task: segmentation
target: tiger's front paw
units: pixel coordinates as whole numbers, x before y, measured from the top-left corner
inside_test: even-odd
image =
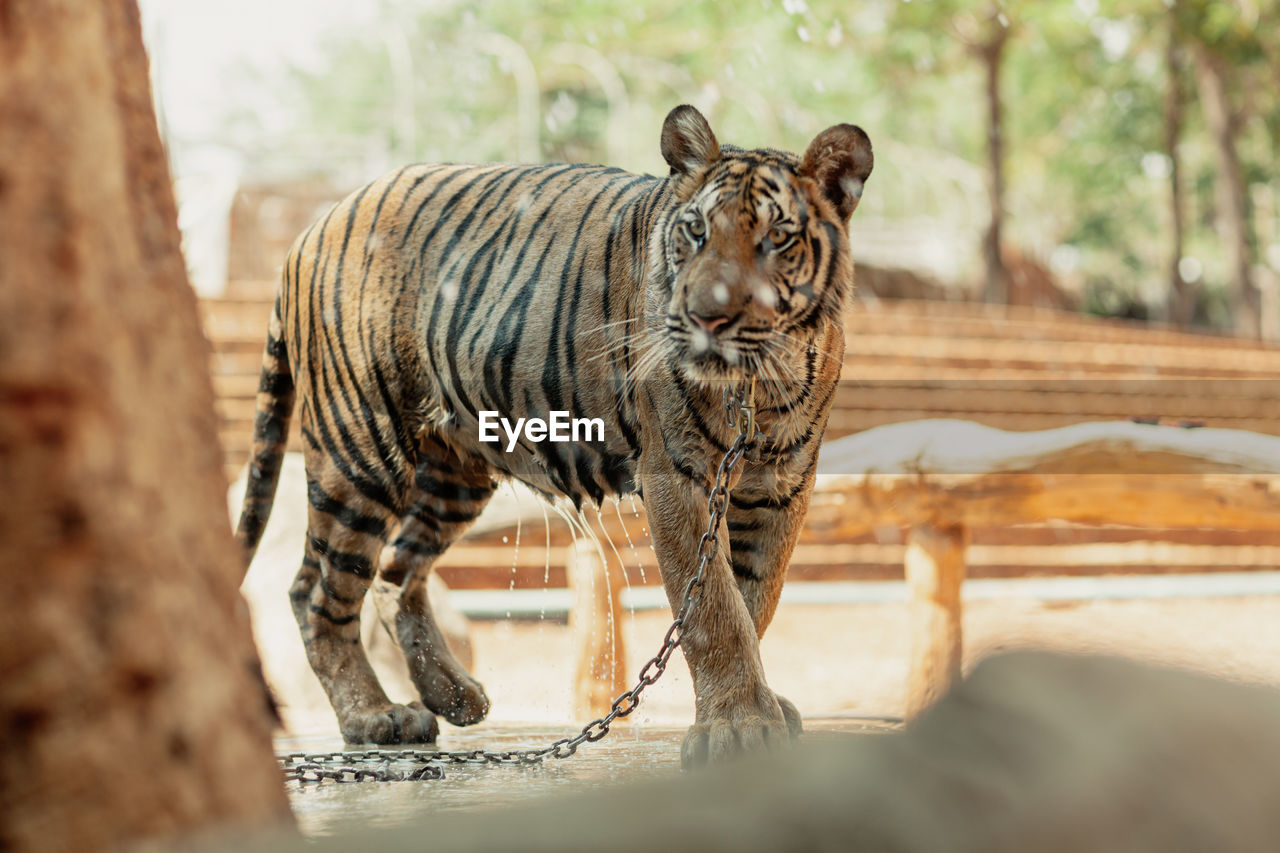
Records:
[[[479,722],[485,718],[490,708],[490,702],[481,684],[468,676],[459,676],[456,682],[442,675],[432,683],[433,690],[423,692],[423,698],[429,708],[441,715],[451,724],[457,726],[468,726]]]
[[[802,718],[800,713],[794,704],[781,695],[775,693],[775,697],[779,704],[788,730],[792,741],[797,739],[803,734]]]
[[[792,704],[774,697],[771,692],[767,691],[772,701],[759,703],[763,708],[755,705],[733,708],[725,714],[691,726],[687,732],[681,748],[681,765],[685,769],[723,762],[749,753],[778,750],[789,744],[792,737],[790,717],[783,712],[783,701],[795,717],[795,727],[799,727],[799,715]]]
[[[440,729],[436,717],[418,701],[407,705],[392,704],[379,710],[348,713],[340,722],[340,730],[345,741],[352,744],[369,743],[383,745],[425,743],[434,743]]]

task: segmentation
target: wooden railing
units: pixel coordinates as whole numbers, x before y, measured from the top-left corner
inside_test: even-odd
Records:
[[[828,473],[811,504],[806,534],[836,541],[882,525],[909,527],[905,569],[913,618],[907,714],[913,717],[940,696],[960,674],[962,594],[968,531],[975,527],[1003,527],[1055,520],[1091,525],[1118,525],[1240,531],[1280,531],[1280,438],[1231,430],[1177,428],[1126,423],[1088,423],[1040,433],[1010,433],[966,422],[941,420],[901,424],[868,431],[824,448],[822,469]]]

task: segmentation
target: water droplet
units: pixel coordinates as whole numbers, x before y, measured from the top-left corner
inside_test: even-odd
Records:
[[[544,121],[548,129],[553,132],[571,123],[577,117],[579,109],[577,101],[566,92],[562,91],[547,109]]]
[[[837,19],[832,25],[827,34],[826,40],[829,47],[836,48],[843,40],[844,34],[841,22]]]
[[[770,287],[764,284],[760,284],[753,288],[753,295],[756,301],[767,308],[771,309],[776,307],[778,301],[776,292]]]

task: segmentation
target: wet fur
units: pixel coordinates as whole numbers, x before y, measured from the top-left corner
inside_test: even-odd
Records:
[[[723,543],[682,643],[694,680],[698,714],[682,753],[690,764],[780,742],[799,729],[799,714],[767,688],[757,643],[772,617],[813,484],[817,454],[844,353],[840,317],[853,286],[846,225],[871,168],[871,146],[860,129],[841,124],[819,135],[804,156],[720,146],[700,113],[687,105],[671,111],[660,142],[673,174],[664,179],[583,165],[410,166],[369,185],[339,204],[300,238],[288,258],[264,356],[253,459],[238,535],[251,558],[269,513],[291,411],[299,403],[311,505],[306,555],[290,594],[307,651],[349,742],[410,742],[434,739],[437,713],[459,726],[477,722],[489,709],[484,691],[453,658],[432,619],[424,582],[436,557],[472,523],[502,479],[514,476],[550,498],[565,496],[577,504],[639,491],[647,508],[664,585],[675,605],[691,574],[715,467],[734,436],[723,416],[723,387],[758,376],[759,424],[771,439],[743,465],[719,539]],[[394,706],[379,686],[358,642],[361,603],[373,583],[400,596],[395,631],[423,702]],[[477,439],[480,410],[496,410],[508,417],[545,417],[552,409],[605,421],[603,442],[521,444],[512,452]]]

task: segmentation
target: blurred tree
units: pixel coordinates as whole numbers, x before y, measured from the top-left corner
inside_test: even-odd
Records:
[[[1186,97],[1183,82],[1185,63],[1179,20],[1178,0],[1169,0],[1166,16],[1167,41],[1164,60],[1166,79],[1165,110],[1165,152],[1169,165],[1169,213],[1171,225],[1171,243],[1169,255],[1169,286],[1166,313],[1168,321],[1181,326],[1189,326],[1194,318],[1196,302],[1196,286],[1182,274],[1182,261],[1185,250],[1184,228],[1185,220],[1182,181],[1182,169],[1179,148],[1182,133],[1184,106]]]
[[[893,7],[888,27],[891,32],[909,30],[925,36],[920,42],[903,42],[899,50],[919,68],[919,55],[909,56],[915,49],[942,56],[945,64],[956,65],[959,51],[978,60],[983,74],[982,98],[985,109],[986,168],[988,199],[988,219],[983,239],[982,253],[985,267],[984,301],[1006,303],[1009,295],[1009,275],[1004,262],[1003,241],[1005,170],[1004,100],[1001,82],[1011,36],[1015,33],[1008,6],[1003,0],[990,0],[978,10],[963,0],[936,0],[936,2],[900,3]]]
[[[983,251],[987,272],[983,298],[988,302],[999,304],[1007,302],[1009,295],[1009,275],[1003,260],[1002,226],[1004,217],[1004,158],[1003,103],[1000,80],[1010,33],[1010,22],[1001,2],[997,0],[988,5],[977,41],[967,42],[982,63],[985,80],[985,95],[987,115],[987,148],[990,216]]]
[[[0,340],[0,555],[0,849],[15,851],[95,851],[235,822],[238,826],[289,821],[288,805],[271,747],[272,718],[239,588],[244,569],[227,517],[205,344],[184,270],[170,180],[150,98],[147,62],[134,0],[9,0],[0,7]]]
[[[1252,14],[1241,5],[1213,0],[1180,0],[1175,7],[1183,36],[1190,46],[1204,119],[1212,135],[1217,162],[1216,197],[1219,232],[1229,254],[1234,328],[1238,334],[1256,337],[1261,333],[1261,297],[1253,276],[1254,255],[1249,216],[1246,178],[1237,145],[1248,118],[1244,101],[1239,97],[1242,69],[1261,60],[1263,50],[1256,33],[1256,7],[1252,7]]]

